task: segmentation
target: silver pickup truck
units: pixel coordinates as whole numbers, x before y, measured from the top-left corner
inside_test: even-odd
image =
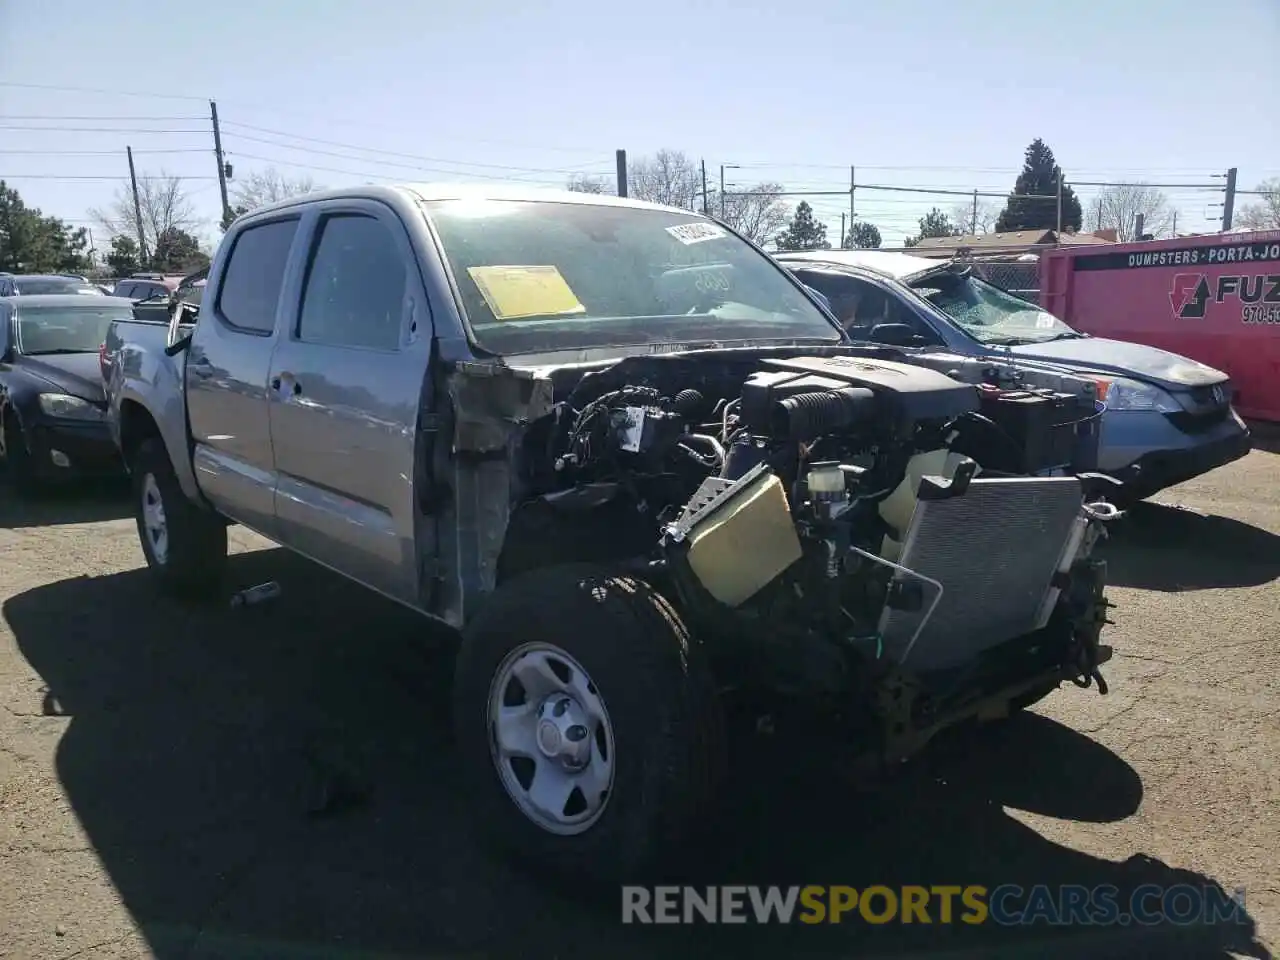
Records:
[[[194,323],[184,304],[169,323],[116,322],[102,351],[113,434],[134,478],[138,530],[147,562],[162,589],[195,598],[220,591],[228,523],[238,523],[458,631],[454,707],[460,776],[481,834],[539,867],[599,878],[629,878],[662,859],[708,808],[723,762],[725,705],[750,702],[808,743],[824,729],[860,756],[890,764],[916,753],[936,731],[966,719],[1006,715],[1069,682],[1102,691],[1105,565],[1091,550],[1116,510],[1097,491],[1107,484],[1076,469],[1094,402],[1048,372],[1034,386],[995,365],[853,342],[807,290],[763,252],[712,218],[611,196],[403,185],[318,193],[258,210],[233,224],[218,248]]]

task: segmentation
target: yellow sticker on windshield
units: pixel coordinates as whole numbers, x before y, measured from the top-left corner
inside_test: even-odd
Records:
[[[468,267],[468,272],[497,320],[506,320],[540,316],[586,313],[585,308],[554,265],[525,266],[501,265]]]

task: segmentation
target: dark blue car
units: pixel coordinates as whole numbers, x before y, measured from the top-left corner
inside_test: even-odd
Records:
[[[1143,498],[1244,456],[1251,450],[1251,433],[1231,405],[1232,389],[1228,375],[1191,359],[1145,345],[1088,336],[1078,332],[1037,305],[990,285],[961,264],[898,253],[869,250],[824,250],[775,254],[775,259],[809,287],[821,293],[840,322],[854,338],[904,347],[941,347],[959,354],[1037,362],[1095,379],[1105,406],[1098,455],[1098,468],[1123,481],[1131,498]]]
[[[99,350],[112,321],[132,318],[131,301],[119,297],[72,295],[34,295],[0,298],[0,454],[13,484],[21,490],[30,491],[61,480],[90,475],[123,475],[122,465],[105,419],[105,397],[99,363]]]

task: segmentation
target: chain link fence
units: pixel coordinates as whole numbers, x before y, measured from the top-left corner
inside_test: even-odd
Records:
[[[971,266],[975,275],[1009,293],[1037,304],[1039,303],[1039,266],[1038,257],[1034,260],[1019,259],[1011,260],[962,258],[961,261]]]

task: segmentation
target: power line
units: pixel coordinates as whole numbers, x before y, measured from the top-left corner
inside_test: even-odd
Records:
[[[231,128],[242,128],[283,138],[320,144],[379,155],[397,157],[429,163],[438,163],[480,167],[487,169],[508,170],[519,172],[540,172],[562,174],[578,172],[573,170],[525,167],[440,158],[365,147],[353,144],[299,135],[277,130],[232,121],[224,120],[223,126]],[[292,149],[311,149],[283,144],[259,138],[232,130],[235,135],[247,140]],[[362,157],[347,157],[347,159],[367,160],[373,162],[372,158]]]
[[[16,150],[0,149],[0,154],[9,155],[64,156],[117,156],[120,150]],[[208,152],[208,148],[175,148],[171,149],[144,149],[132,151],[136,154],[149,154],[154,155],[163,154],[202,153]]]
[[[105,175],[74,175],[52,174],[15,174],[5,173],[2,178],[9,179],[88,181],[122,180],[128,178],[121,174]],[[207,176],[179,176],[139,175],[137,180],[168,180],[175,179],[184,181],[191,180],[213,180],[217,177]]]
[[[235,151],[230,155],[245,159],[266,163],[339,174],[349,176],[376,179],[387,181],[402,181],[404,177],[350,170],[278,158],[271,158]],[[558,181],[542,181],[473,173],[460,173],[454,175],[482,178],[507,182],[513,181],[534,184],[548,184]]]
[[[0,114],[0,120],[47,121],[115,122],[136,121],[156,122],[165,121],[201,121],[204,117],[192,116],[112,116],[90,115],[85,116],[41,115],[16,115]]]
[[[172,134],[195,134],[206,135],[210,132],[206,129],[187,130],[183,129],[163,128],[159,129],[151,128],[90,127],[46,126],[35,126],[0,124],[0,129],[62,133],[67,132],[100,133]]]
[[[7,82],[0,82],[0,87],[44,90],[66,92],[75,92],[114,96],[128,96],[161,99],[169,99],[195,101],[207,101],[208,98],[188,95],[159,93],[153,92],[131,92],[98,88],[31,83]]]
[[[404,168],[431,173],[459,176],[473,176],[489,179],[513,179],[509,176],[498,176],[490,174],[482,174],[463,169],[452,169],[438,168],[404,162],[367,157],[354,156],[350,154],[324,150],[308,146],[296,146],[279,143],[233,131],[233,137],[282,148],[306,152],[309,156],[317,154],[363,163],[370,163]],[[501,169],[530,173],[555,173],[568,175],[574,171],[560,171],[544,170],[537,168],[505,167]],[[227,151],[235,155],[239,151]],[[457,161],[465,165],[466,161]]]

